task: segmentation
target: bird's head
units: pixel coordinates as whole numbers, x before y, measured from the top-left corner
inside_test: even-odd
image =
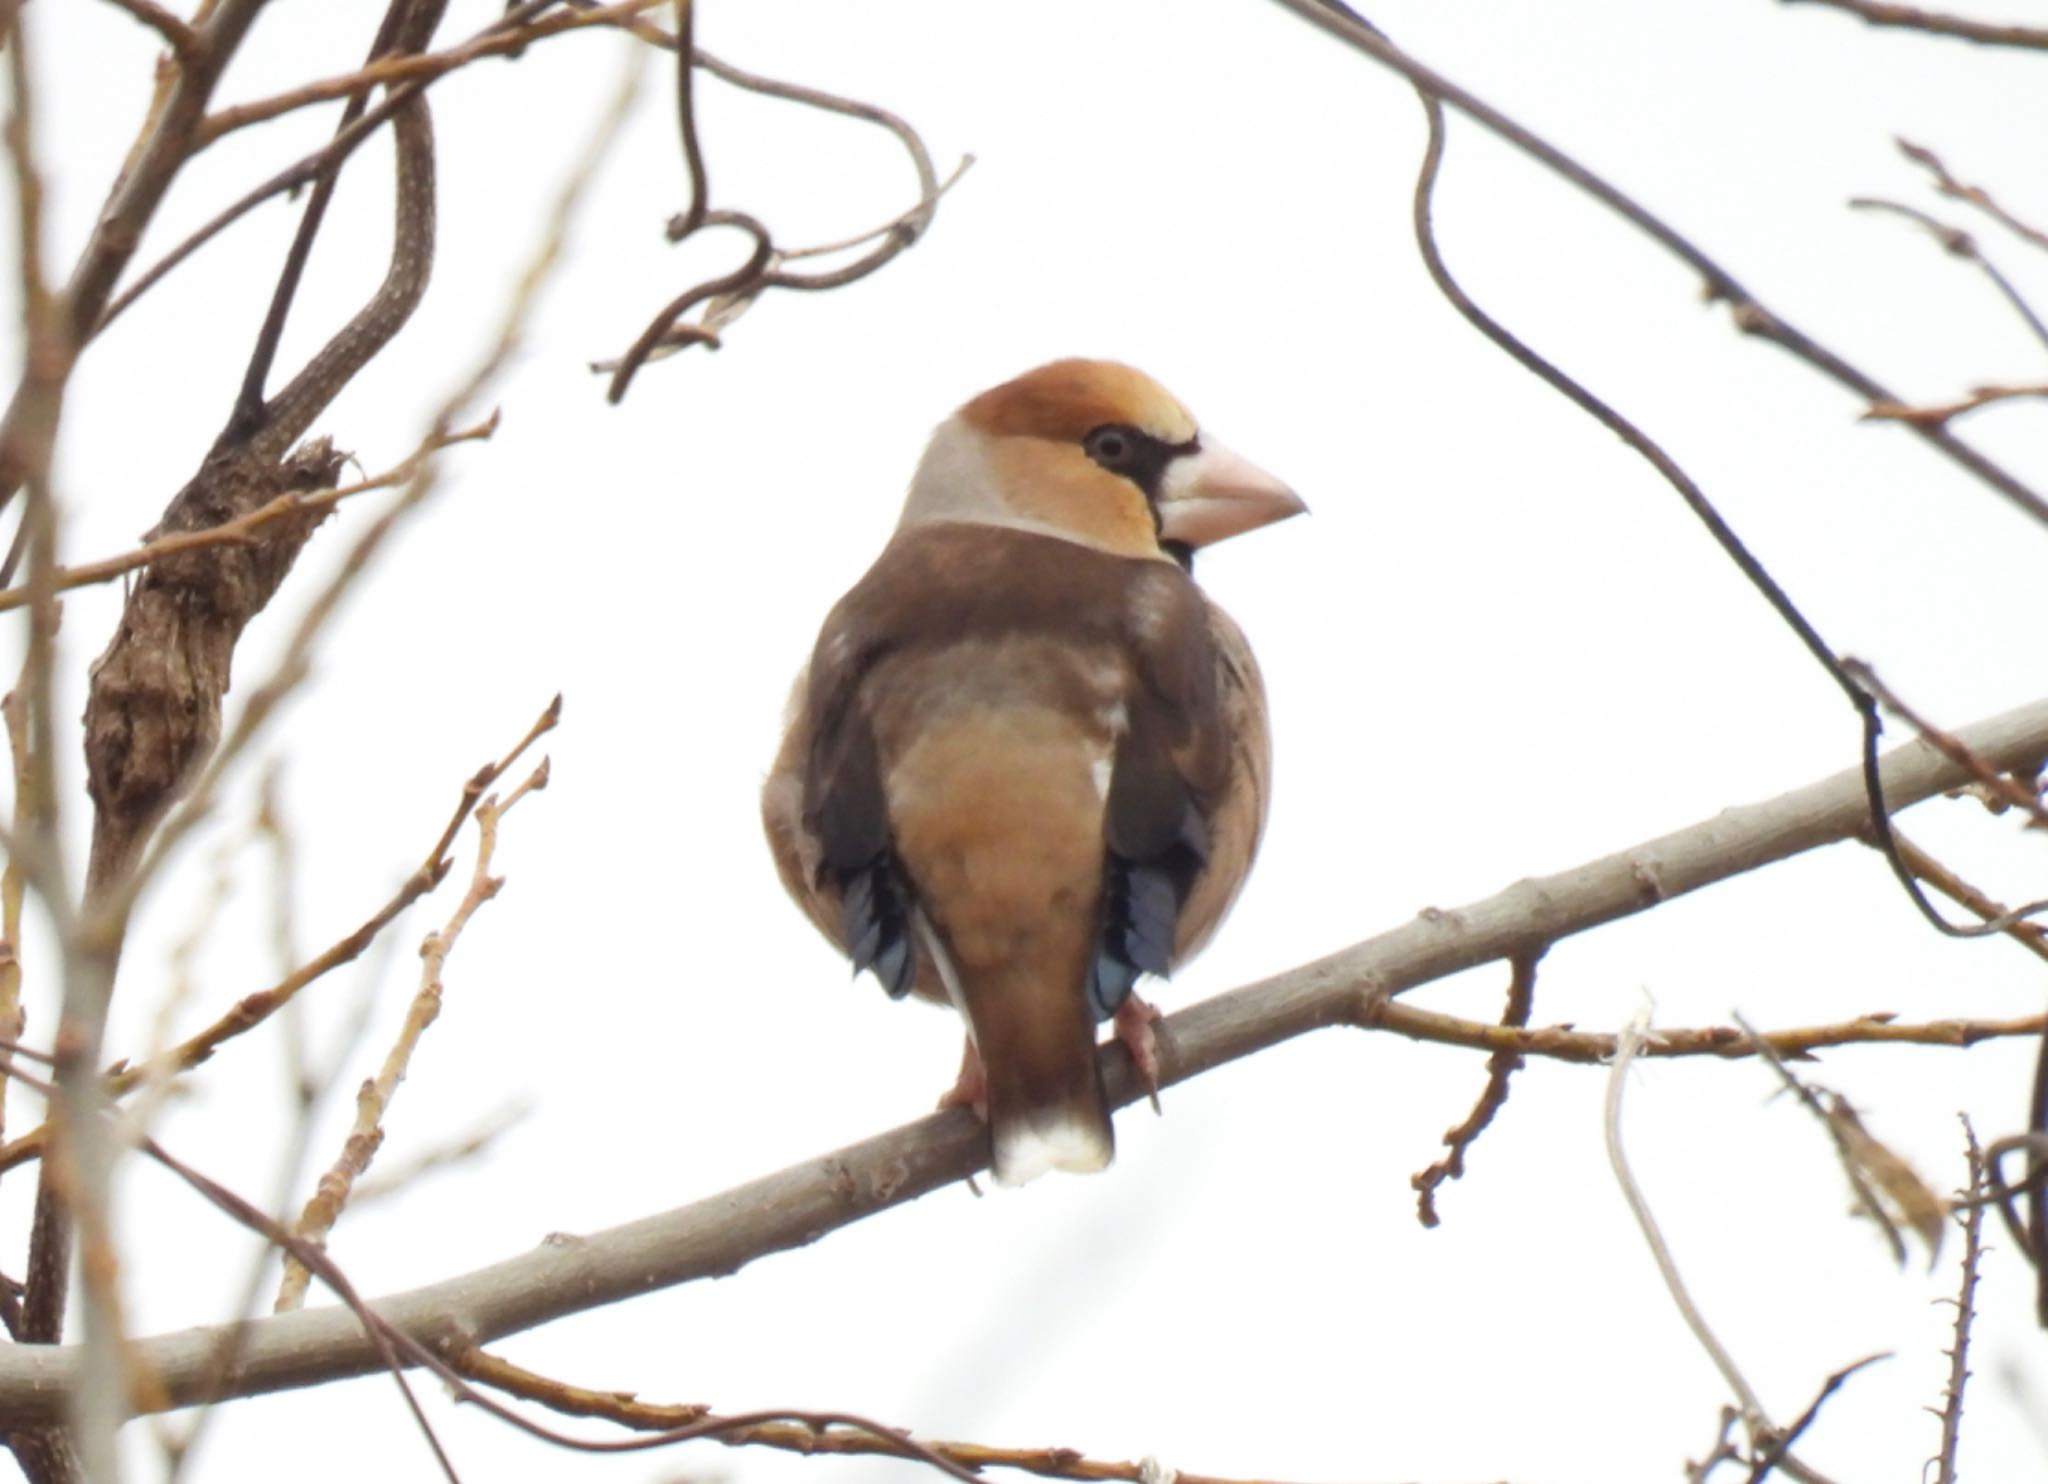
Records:
[[[1305,504],[1289,487],[1202,433],[1185,408],[1150,377],[1118,362],[1071,359],[1045,365],[975,397],[937,429],[915,476],[901,524],[953,521],[1035,530],[1120,555],[1185,561],[1196,548],[1305,511]]]

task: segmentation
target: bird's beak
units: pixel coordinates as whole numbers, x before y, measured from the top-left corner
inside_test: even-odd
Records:
[[[1174,460],[1165,470],[1158,501],[1161,537],[1194,549],[1307,511],[1307,505],[1291,488],[1235,453],[1205,436],[1197,450]]]

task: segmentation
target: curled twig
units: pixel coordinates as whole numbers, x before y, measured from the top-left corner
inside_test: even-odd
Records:
[[[1982,929],[1952,925],[1932,903],[1900,856],[1892,832],[1877,761],[1882,722],[1877,703],[1696,483],[1665,449],[1625,415],[1521,339],[1474,301],[1453,276],[1436,240],[1433,203],[1445,148],[1445,101],[1455,101],[1455,90],[1392,49],[1386,38],[1333,0],[1325,0],[1325,9],[1336,11],[1365,38],[1360,48],[1397,57],[1425,109],[1429,134],[1412,197],[1413,234],[1433,283],[1458,312],[1504,352],[1622,440],[1664,478],[1719,547],[1839,688],[1856,713],[1862,728],[1862,768],[1873,844],[1884,854],[1902,890],[1928,923],[1949,936],[1968,936]],[[1518,143],[1561,172],[1570,163],[1511,124],[1470,101],[1460,106],[1496,131],[1513,130]],[[1617,207],[1664,241],[1669,231],[1593,177],[1574,181]],[[1683,254],[1705,270],[1713,265],[1687,245]],[[1724,275],[1714,282],[1718,291],[1730,292],[1737,286]]]
[[[871,275],[918,240],[928,228],[939,201],[968,162],[941,185],[922,139],[903,118],[873,105],[751,73],[711,56],[693,44],[693,5],[678,0],[678,33],[671,34],[640,18],[623,23],[636,37],[677,53],[677,114],[689,193],[687,206],[668,226],[669,241],[679,243],[706,227],[728,226],[748,234],[754,246],[739,269],[696,285],[667,303],[621,356],[592,363],[592,370],[611,373],[607,400],[619,403],[640,368],[663,355],[696,344],[719,349],[722,330],[770,289],[819,291],[842,287]],[[917,174],[919,200],[885,224],[840,243],[798,250],[779,250],[765,224],[748,212],[710,208],[708,179],[695,114],[694,71],[700,67],[734,86],[868,122],[888,130],[901,143]],[[790,272],[784,263],[868,244],[876,244],[858,259],[834,269],[812,273]],[[682,317],[701,304],[709,306],[698,321],[686,324]],[[587,12],[594,0],[571,0]]]

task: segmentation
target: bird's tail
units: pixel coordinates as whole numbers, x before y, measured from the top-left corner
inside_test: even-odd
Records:
[[[1095,1021],[1079,987],[1032,980],[1025,974],[1006,969],[978,975],[968,995],[973,1031],[985,1068],[995,1179],[1004,1186],[1022,1185],[1050,1169],[1091,1173],[1108,1167],[1114,1155],[1113,1128],[1097,1065]]]

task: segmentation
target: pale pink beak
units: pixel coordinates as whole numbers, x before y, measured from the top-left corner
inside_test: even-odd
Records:
[[[1308,506],[1291,488],[1235,453],[1205,436],[1196,452],[1179,457],[1167,466],[1158,499],[1161,538],[1196,548],[1305,512]]]

